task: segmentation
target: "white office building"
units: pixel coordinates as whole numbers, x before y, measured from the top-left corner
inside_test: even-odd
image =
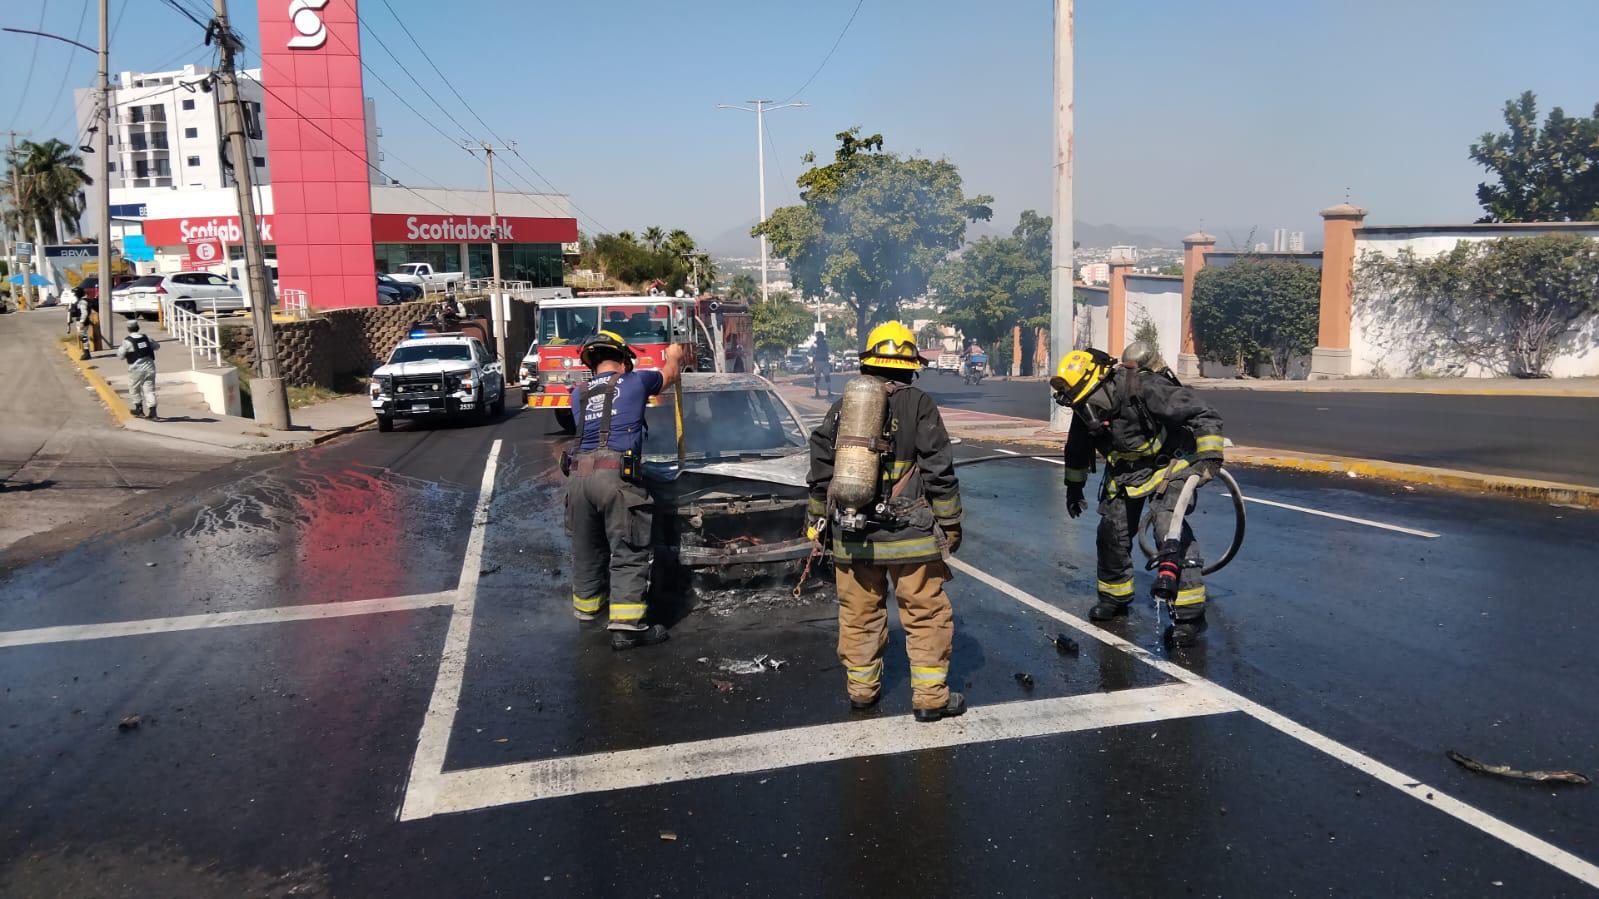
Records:
[[[1289,234],[1287,245],[1287,251],[1294,253],[1301,253],[1305,251],[1304,231],[1294,231]]]
[[[174,191],[231,188],[235,182],[223,162],[224,146],[220,98],[209,67],[186,65],[180,70],[144,73],[120,72],[111,89],[111,188],[118,191],[126,203],[143,202],[142,191]],[[254,183],[264,185],[271,183],[266,144],[268,127],[262,111],[264,96],[257,69],[240,71],[238,80],[245,119]],[[80,135],[88,135],[95,124],[95,91],[91,88],[75,89],[75,104]],[[373,101],[367,97],[367,157],[375,163],[383,159],[377,147],[378,131]],[[383,183],[375,169],[369,175],[373,184]]]

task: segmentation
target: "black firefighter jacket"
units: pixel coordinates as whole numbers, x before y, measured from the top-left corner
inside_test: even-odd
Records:
[[[888,515],[869,522],[864,531],[845,533],[836,524],[831,528],[834,559],[840,563],[895,564],[934,561],[943,557],[934,532],[934,523],[952,525],[960,523],[962,510],[951,445],[935,401],[923,391],[909,385],[897,385],[888,399],[884,434],[892,449],[883,459],[880,471],[878,500],[889,504]],[[814,517],[828,515],[827,494],[834,470],[835,446],[842,400],[836,402],[810,437],[809,512]],[[903,478],[907,479],[897,498],[890,499],[894,485]]]
[[[1107,459],[1107,470],[1101,490],[1102,499],[1143,497],[1159,488],[1160,484],[1185,472],[1194,462],[1223,459],[1222,418],[1190,389],[1177,384],[1162,375],[1116,367],[1102,389],[1108,402],[1079,407],[1100,416],[1100,426],[1092,429],[1084,423],[1084,413],[1074,412],[1064,451],[1067,483],[1084,484],[1093,466],[1096,451]]]

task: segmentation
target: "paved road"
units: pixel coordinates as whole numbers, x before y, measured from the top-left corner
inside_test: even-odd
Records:
[[[86,516],[109,513],[129,496],[167,485],[235,458],[236,454],[124,431],[115,426],[106,410],[58,345],[68,315],[63,307],[0,315],[0,468],[0,551],[25,537]]]
[[[1599,486],[1599,398],[1471,396],[1404,394],[1211,390],[1202,392],[1225,417],[1228,437],[1242,445],[1315,452]],[[947,406],[1042,419],[1048,412],[1047,386],[1040,382],[987,380],[971,388],[952,375],[926,375],[918,382]]]
[[[1599,693],[1588,617],[1572,614],[1573,579],[1599,543],[1599,515],[1279,473],[1248,472],[1244,485],[1255,498],[1366,520],[1366,524],[1256,503],[1244,556],[1212,581],[1216,606],[1203,648],[1168,657],[1149,605],[1111,632],[1075,627],[1092,594],[1092,522],[1063,517],[1057,465],[1020,459],[962,468],[969,534],[959,560],[954,676],[977,707],[958,723],[913,724],[900,632],[892,632],[884,707],[865,719],[846,712],[830,600],[734,603],[682,619],[667,645],[620,655],[569,616],[553,428],[545,414],[522,413],[493,426],[358,434],[300,454],[243,461],[135,499],[119,520],[54,530],[31,557],[0,569],[0,892],[6,895],[285,894],[818,895],[1111,894],[1577,895],[1599,880],[1599,809],[1584,792],[1486,779],[1446,762],[1445,748],[1524,767],[1588,767],[1599,754]],[[756,675],[721,670],[763,654],[785,663]],[[1196,521],[1206,540],[1226,527],[1208,500]],[[1075,633],[1081,654],[1059,655],[1047,637]]]

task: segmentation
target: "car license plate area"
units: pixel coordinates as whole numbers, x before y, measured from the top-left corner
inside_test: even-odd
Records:
[[[431,407],[428,403],[423,402],[421,403],[412,403],[410,409],[413,413],[424,413],[430,411]]]

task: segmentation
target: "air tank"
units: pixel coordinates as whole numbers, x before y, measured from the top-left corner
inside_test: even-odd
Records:
[[[835,445],[834,473],[827,492],[830,502],[836,509],[854,511],[871,506],[877,498],[880,473],[880,445],[887,408],[887,392],[883,381],[875,376],[862,375],[852,379],[844,388]]]

